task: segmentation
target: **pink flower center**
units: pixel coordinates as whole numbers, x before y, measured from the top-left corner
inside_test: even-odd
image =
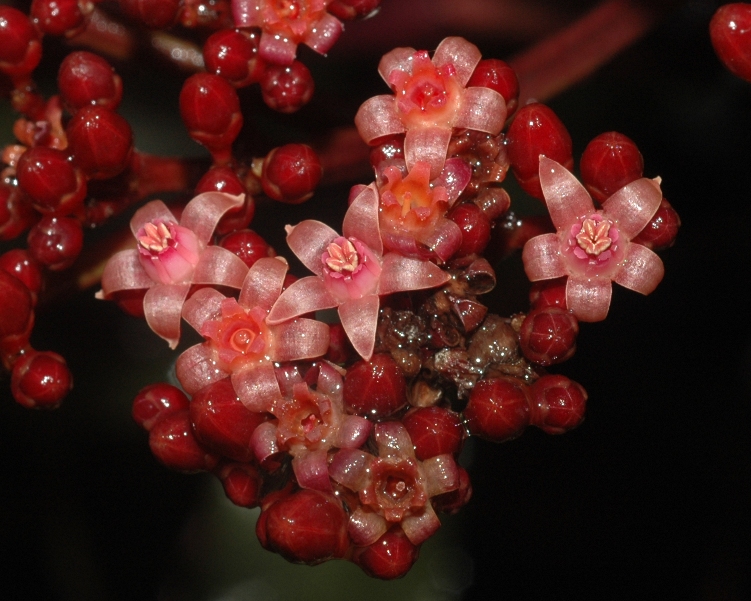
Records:
[[[428,498],[421,482],[420,474],[417,463],[413,458],[376,458],[371,465],[371,483],[358,493],[361,501],[380,513],[388,522],[395,522],[400,521],[414,510],[420,510],[425,504]]]
[[[356,272],[360,264],[360,259],[357,251],[352,241],[344,238],[339,238],[328,246],[323,258],[324,264],[333,272],[340,273],[343,275],[348,275]]]
[[[594,213],[573,224],[570,230],[567,246],[568,250],[575,258],[592,266],[597,265],[599,269],[610,263],[610,259],[618,250],[619,232],[614,223],[606,219],[599,213]]]
[[[138,233],[137,239],[142,248],[154,254],[159,254],[166,250],[170,245],[174,245],[174,237],[168,225],[163,222],[156,224],[153,222],[147,222],[144,226]],[[172,226],[175,224],[168,224]]]
[[[610,222],[606,220],[596,221],[592,218],[588,218],[583,221],[580,232],[575,236],[579,247],[585,251],[588,255],[597,256],[610,247],[613,241],[608,235],[611,226]]]
[[[155,281],[167,284],[185,283],[189,281],[199,260],[201,249],[194,231],[171,222],[155,221],[144,224],[136,234],[140,262],[149,276]]]

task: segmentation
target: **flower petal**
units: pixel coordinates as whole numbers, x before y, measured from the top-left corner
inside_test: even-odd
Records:
[[[453,157],[445,161],[443,170],[438,178],[430,183],[433,188],[440,187],[444,187],[447,194],[449,206],[452,206],[472,179],[472,168],[467,162],[458,157]]]
[[[177,378],[183,388],[188,394],[192,395],[212,383],[228,377],[228,373],[218,367],[214,359],[214,353],[209,345],[202,343],[190,347],[178,357],[175,368]]]
[[[112,294],[122,290],[135,290],[151,288],[155,283],[148,275],[141,264],[138,251],[134,249],[129,249],[117,253],[108,260],[101,278],[102,289],[96,296],[100,299],[108,299]]]
[[[147,290],[143,303],[145,318],[150,328],[158,335],[167,341],[171,349],[175,349],[179,341],[181,312],[184,301],[190,289],[190,284],[158,284]]]
[[[208,246],[201,253],[192,278],[192,284],[222,285],[238,289],[241,288],[248,271],[247,265],[236,255],[230,251],[220,246]]]
[[[407,131],[404,143],[404,154],[408,169],[412,169],[416,162],[425,160],[430,166],[430,180],[438,177],[443,169],[452,133],[452,129],[448,127],[426,127],[424,128],[412,128]]]
[[[571,276],[567,279],[566,292],[566,302],[568,308],[578,320],[586,322],[597,322],[605,319],[609,309],[612,293],[612,284],[610,280],[603,278],[597,279],[579,278]]]
[[[463,236],[461,228],[452,220],[445,218],[439,218],[432,229],[428,230],[427,235],[422,235],[418,236],[418,241],[428,247],[438,258],[440,262],[445,262],[454,255],[461,245]]]
[[[403,531],[412,544],[419,545],[426,540],[436,532],[440,526],[440,522],[431,505],[428,501],[425,506],[424,511],[418,514],[414,514],[406,517],[402,520],[401,525]]]
[[[288,266],[286,260],[280,257],[273,258],[263,258],[256,261],[248,272],[244,280],[238,300],[239,305],[246,309],[251,309],[255,307],[259,307],[268,312],[281,293]]]
[[[367,511],[362,506],[358,506],[351,514],[348,522],[347,531],[354,545],[364,547],[373,544],[385,534],[388,529],[388,523],[384,517],[373,511]]]
[[[442,454],[429,458],[422,462],[422,467],[426,481],[426,489],[429,497],[455,490],[459,487],[459,471],[456,462],[451,454]]]
[[[250,445],[259,464],[264,468],[268,459],[281,452],[278,442],[277,431],[277,424],[273,422],[265,422],[256,427],[251,436]]]
[[[342,326],[355,350],[367,361],[373,355],[380,302],[378,295],[372,294],[353,300],[348,300],[339,306],[338,311]]]
[[[629,247],[622,267],[612,280],[627,288],[645,295],[649,294],[657,287],[664,275],[664,265],[659,256],[641,244],[631,243]]]
[[[307,488],[326,492],[332,489],[328,471],[327,453],[326,449],[315,451],[308,451],[294,457],[292,461],[292,467],[298,484],[303,488]]]
[[[343,29],[343,25],[341,21],[329,13],[324,13],[320,20],[309,30],[303,42],[315,51],[323,55],[330,49],[339,37]]]
[[[139,230],[147,223],[154,221],[159,221],[177,223],[178,221],[173,214],[161,200],[155,200],[148,203],[136,211],[130,221],[130,229],[135,237]]]
[[[539,179],[550,216],[557,230],[561,231],[571,227],[575,221],[584,216],[594,212],[594,206],[591,198],[582,184],[564,167],[555,161],[540,154]]]
[[[361,138],[368,144],[381,137],[403,133],[406,131],[396,109],[394,95],[378,95],[365,101],[358,110],[355,117],[355,124]]]
[[[506,104],[503,96],[494,90],[484,87],[470,87],[463,92],[461,108],[454,123],[454,127],[472,129],[493,135],[497,135],[501,130],[505,122],[507,113]]]
[[[481,58],[481,54],[477,46],[460,37],[452,36],[443,39],[435,50],[432,61],[437,68],[447,64],[452,64],[456,70],[457,78],[462,87],[465,87]]]
[[[537,236],[527,241],[522,252],[522,259],[527,277],[533,282],[560,277],[567,274],[564,262],[560,255],[560,240],[557,234],[550,233]]]
[[[308,269],[317,275],[323,275],[323,269],[322,256],[332,242],[340,235],[327,225],[319,221],[313,220],[306,220],[288,230],[287,243],[292,251]]]
[[[267,62],[279,65],[289,65],[295,60],[297,48],[297,43],[281,35],[275,35],[267,31],[262,33],[258,52],[258,56]]]
[[[273,325],[304,314],[337,306],[337,302],[327,291],[321,277],[311,276],[296,281],[283,292],[272,308],[266,320],[267,324]]]
[[[192,326],[195,331],[199,332],[206,321],[218,319],[221,315],[221,304],[227,298],[218,291],[212,288],[202,288],[197,291],[188,298],[183,305],[182,310],[182,318]]]
[[[250,364],[231,374],[231,380],[235,391],[241,401],[250,411],[261,412],[268,412],[277,400],[281,398],[281,394],[272,363]]]
[[[194,197],[185,207],[180,220],[180,225],[193,231],[197,237],[202,247],[208,244],[220,219],[230,210],[242,207],[245,201],[245,194],[233,195],[220,192],[205,192]]]
[[[442,285],[449,281],[451,276],[432,262],[404,257],[394,253],[389,253],[384,256],[381,275],[379,282],[378,295],[385,295],[403,291],[434,288]]]
[[[384,81],[388,84],[390,74],[393,70],[398,69],[408,74],[412,74],[412,62],[416,49],[409,47],[402,47],[394,49],[382,56],[378,66],[378,71]]]
[[[261,6],[258,0],[232,0],[231,5],[235,27],[241,28],[248,27],[261,27],[263,23],[261,15]]]
[[[620,234],[628,240],[632,239],[646,227],[658,209],[662,200],[662,193],[658,184],[653,180],[646,178],[641,178],[625,186],[616,192],[603,203],[603,217],[612,220],[617,224]]]
[[[323,356],[327,352],[329,344],[329,328],[327,324],[311,319],[300,318],[278,324],[269,326],[272,343],[270,353],[273,361],[292,361]]]
[[[341,449],[335,453],[329,466],[329,475],[337,482],[353,491],[357,491],[365,487],[370,477],[369,469],[374,458],[373,456],[358,449]]]
[[[354,237],[360,240],[380,257],[383,253],[383,246],[380,234],[379,217],[379,196],[374,182],[360,192],[350,205],[344,217],[342,228],[343,236],[347,238]]]
[[[343,419],[334,442],[334,446],[341,448],[359,448],[366,442],[370,434],[372,427],[372,422],[366,418],[354,415],[346,415]]]

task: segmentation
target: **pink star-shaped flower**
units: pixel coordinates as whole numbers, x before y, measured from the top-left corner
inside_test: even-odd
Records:
[[[378,212],[379,200],[374,183],[362,190],[349,207],[343,222],[343,237],[321,221],[307,220],[294,227],[288,227],[287,241],[290,248],[306,267],[316,274],[296,281],[283,292],[269,313],[267,323],[276,324],[307,313],[336,307],[343,327],[355,350],[367,361],[373,354],[381,296],[403,291],[431,288],[442,285],[451,277],[436,265],[428,261],[404,257],[395,253],[383,254]]]
[[[221,247],[208,245],[218,222],[226,212],[243,205],[244,195],[235,196],[218,192],[207,192],[194,197],[185,207],[179,221],[161,200],[151,201],[136,212],[130,222],[131,230],[136,239],[137,248],[119,252],[109,259],[102,276],[102,289],[95,295],[100,299],[111,299],[123,291],[146,290],[143,303],[145,317],[152,330],[167,341],[172,349],[177,346],[180,334],[180,318],[182,307],[192,285],[217,285],[240,288],[248,269],[244,262],[233,253]]]
[[[499,93],[486,87],[465,87],[482,56],[477,47],[461,37],[447,37],[440,43],[431,60],[427,51],[416,51],[412,48],[398,48],[384,55],[379,65],[379,73],[396,95],[380,95],[369,99],[361,106],[355,118],[357,129],[367,144],[384,136],[406,133],[404,151],[407,167],[411,170],[417,161],[426,161],[430,166],[430,179],[438,177],[442,170],[453,128],[465,128],[497,135],[503,126],[507,113],[505,101]]]
[[[524,247],[522,256],[526,272],[531,282],[568,276],[565,293],[567,306],[580,321],[602,321],[607,315],[611,300],[613,282],[646,295],[654,290],[664,275],[664,264],[656,254],[642,245],[630,242],[648,224],[659,207],[662,197],[659,181],[641,178],[623,187],[604,202],[601,210],[596,210],[590,196],[582,184],[560,164],[541,155],[539,173],[542,190],[556,233],[544,234],[530,239]]]
[[[229,376],[236,393],[246,407],[253,412],[266,412],[282,395],[275,373],[275,362],[309,359],[326,354],[329,341],[328,326],[321,322],[304,318],[295,319],[276,325],[267,324],[266,317],[269,310],[280,295],[288,266],[282,258],[262,258],[251,267],[243,283],[238,300],[226,297],[215,289],[205,288],[198,291],[185,302],[182,315],[207,340],[188,349],[177,359],[176,376],[187,393],[192,394],[211,383]]]
[[[337,40],[343,28],[342,22],[326,11],[327,7],[331,0],[232,0],[232,10],[236,27],[258,27],[262,29],[259,50],[259,56],[267,62],[284,65],[291,64],[295,58],[298,44],[304,44],[321,54],[325,54]]]

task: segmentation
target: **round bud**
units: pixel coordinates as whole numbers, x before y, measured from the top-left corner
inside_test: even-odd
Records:
[[[388,416],[403,408],[407,404],[406,387],[405,379],[400,369],[389,353],[379,353],[372,356],[370,361],[361,360],[356,363],[348,370],[344,379],[343,397],[346,409],[351,413],[376,419]]]
[[[317,155],[309,146],[301,144],[290,144],[273,149],[266,157],[263,166],[261,182],[265,193],[272,199],[291,204],[300,204],[312,196],[322,176],[322,169],[320,161]]]
[[[564,309],[553,306],[548,306],[534,309],[528,313],[522,324],[519,335],[520,347],[525,357],[531,361],[544,366],[560,363],[570,358],[576,351],[576,340],[579,330],[578,321],[573,315]]]
[[[11,378],[11,391],[16,401],[23,406],[30,408],[57,408],[72,387],[72,377],[65,361],[60,355],[52,352],[41,352],[32,350],[22,356],[14,363]]]
[[[19,187],[29,198],[37,210],[44,213],[55,213],[65,215],[75,212],[82,204],[87,192],[86,180],[80,169],[70,161],[65,153],[53,148],[39,146],[28,149],[19,159],[16,170]]]
[[[108,62],[103,58],[95,54],[84,51],[75,51],[66,56],[59,68],[57,81],[61,99],[66,109],[71,113],[90,105],[98,105],[111,110],[116,110],[122,98],[122,81]]]
[[[562,375],[545,375],[538,379],[530,388],[530,394],[532,413],[532,424],[540,428],[548,434],[562,434],[578,426],[583,420],[586,407],[587,394],[583,387],[577,383]]]
[[[27,239],[29,251],[35,260],[44,265],[49,269],[55,271],[63,270],[73,264],[83,248],[83,234],[80,222],[74,219],[66,217],[48,216],[43,217],[29,232]]]
[[[271,109],[287,114],[295,112],[308,103],[314,93],[314,82],[311,74],[307,67],[296,59],[292,64],[287,66],[273,65],[267,65],[260,82],[263,100]]]
[[[581,159],[580,166],[582,181],[595,200],[602,202],[624,186],[642,177],[643,173],[643,158],[636,145],[630,138],[617,132],[607,132],[596,137],[587,145]]]
[[[18,10],[9,6],[0,5],[0,72],[13,77],[27,76],[38,66],[42,53],[42,48],[38,34],[25,14]]]
[[[516,110],[518,105],[519,87],[518,79],[515,72],[508,64],[501,60],[497,59],[482,59],[475,68],[467,84],[468,88],[477,86],[490,88],[501,94],[506,102],[507,114],[507,118],[511,116]]]
[[[156,383],[145,387],[135,397],[132,407],[132,415],[137,424],[147,431],[151,429],[158,419],[169,413],[188,409],[190,403],[184,392],[178,388],[166,383]]]
[[[116,176],[128,166],[133,149],[133,137],[131,128],[127,121],[112,110],[99,106],[93,106],[80,109],[70,121],[66,129],[70,151],[73,161],[92,179],[106,179]]]
[[[469,401],[464,411],[467,426],[471,434],[495,442],[503,442],[518,437],[530,423],[530,410],[524,384],[516,379],[509,377],[483,379],[477,382],[470,395]]]

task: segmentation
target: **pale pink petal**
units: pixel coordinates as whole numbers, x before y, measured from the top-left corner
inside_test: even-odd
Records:
[[[426,236],[420,236],[418,241],[427,246],[438,258],[441,262],[445,262],[454,255],[461,245],[463,237],[461,228],[452,220],[445,218],[441,218],[436,223],[434,227],[430,229]]]
[[[257,460],[262,467],[267,459],[281,452],[278,441],[277,432],[278,429],[276,423],[270,421],[262,423],[256,427],[251,436],[250,441],[250,445]]]
[[[365,487],[370,477],[369,469],[374,458],[373,456],[358,449],[341,449],[334,454],[329,466],[329,474],[333,480],[354,491],[358,491]]]
[[[375,439],[378,446],[380,457],[395,456],[413,458],[415,457],[413,444],[409,435],[406,429],[401,422],[392,421],[390,422],[380,422],[375,427]]]
[[[182,317],[188,323],[199,333],[206,321],[219,319],[221,315],[221,304],[227,298],[218,291],[212,288],[202,288],[197,291],[188,298],[185,302],[182,309]]]
[[[180,220],[180,225],[193,231],[202,247],[208,244],[220,219],[229,211],[243,206],[246,196],[242,194],[236,196],[220,192],[205,192],[194,197],[185,207]]]
[[[465,87],[481,58],[481,53],[477,47],[462,37],[450,37],[444,38],[436,49],[432,61],[437,68],[448,64],[452,64],[456,70],[457,78],[462,87]]]
[[[412,168],[417,161],[426,161],[430,166],[430,180],[438,177],[443,169],[452,133],[452,129],[448,127],[426,127],[424,128],[412,128],[407,131],[404,143],[404,154],[408,169]]]
[[[441,286],[450,280],[450,275],[432,262],[404,257],[394,253],[389,253],[384,256],[381,277],[379,282],[378,295],[386,295],[401,291],[427,289]]]
[[[231,6],[235,27],[241,28],[250,27],[260,27],[264,24],[260,14],[261,10],[260,3],[256,0],[232,0]]]
[[[396,109],[394,95],[380,95],[372,97],[364,102],[357,111],[355,118],[355,124],[361,138],[368,144],[381,137],[404,133],[406,130]]]
[[[602,278],[598,279],[579,278],[571,276],[567,279],[566,294],[566,302],[568,308],[578,320],[586,322],[597,322],[605,319],[609,309],[612,293],[612,284],[610,280]]]
[[[380,302],[379,296],[372,294],[353,300],[348,300],[339,306],[338,312],[342,326],[356,352],[367,361],[373,355]]]
[[[267,318],[267,323],[273,325],[310,312],[335,307],[338,303],[326,289],[322,279],[316,276],[311,276],[296,281],[283,292],[272,308]]]
[[[183,388],[191,396],[206,386],[229,376],[227,372],[219,368],[214,360],[215,354],[209,345],[202,343],[190,347],[178,357],[175,367],[177,378]]]
[[[426,491],[429,497],[430,497],[457,489],[459,485],[459,471],[456,462],[451,454],[444,454],[432,457],[422,462],[422,468],[426,481]]]
[[[616,192],[603,203],[603,217],[615,222],[621,235],[630,240],[643,230],[650,221],[659,207],[662,200],[662,193],[658,184],[653,179],[641,178],[625,186]]]
[[[308,451],[294,457],[292,461],[292,466],[297,482],[301,487],[315,490],[328,491],[332,489],[328,471],[327,454],[327,450],[319,450],[317,451]]]
[[[582,184],[564,167],[555,161],[540,154],[539,179],[550,216],[557,230],[560,231],[571,227],[578,219],[594,212],[594,206],[591,198]]]
[[[297,43],[287,38],[280,35],[275,35],[265,31],[262,33],[258,52],[258,56],[267,62],[280,65],[288,65],[292,63],[296,57]]]
[[[566,274],[565,264],[560,255],[560,240],[557,234],[550,233],[537,236],[527,241],[522,252],[522,259],[527,277],[533,282],[560,277]]]
[[[383,255],[383,246],[380,234],[379,217],[379,196],[374,182],[359,193],[351,204],[345,215],[342,228],[343,236],[347,238],[354,237],[361,241],[379,256]]]
[[[321,54],[325,55],[339,37],[343,29],[343,25],[341,21],[329,13],[324,13],[323,17],[310,29],[303,42],[315,51]]]
[[[327,225],[319,221],[313,220],[306,220],[288,230],[287,241],[288,245],[292,251],[309,270],[319,276],[324,274],[322,256],[332,242],[340,235]]]
[[[238,300],[238,304],[245,309],[251,309],[258,306],[268,312],[281,293],[288,266],[286,260],[280,257],[260,259],[254,263],[245,277]]]
[[[141,264],[138,251],[133,249],[118,252],[109,259],[105,267],[101,280],[102,290],[96,295],[100,299],[108,299],[111,294],[124,290],[137,290],[151,288],[155,283],[148,275]]]
[[[440,526],[440,522],[430,503],[427,503],[423,512],[405,517],[401,523],[402,529],[409,540],[415,545],[420,545],[437,531]]]
[[[155,221],[177,223],[178,221],[173,214],[161,200],[155,200],[148,203],[136,211],[130,221],[130,229],[135,237],[140,229],[147,223]]]
[[[646,295],[651,293],[661,281],[664,275],[664,265],[659,256],[641,244],[631,243],[621,268],[612,280],[627,288]]]
[[[276,401],[281,398],[281,394],[272,363],[261,363],[246,366],[232,373],[231,378],[234,390],[241,401],[250,411],[261,412],[268,412]]]
[[[483,87],[470,87],[463,91],[461,109],[454,122],[453,126],[457,128],[465,128],[480,131],[496,136],[501,130],[505,122],[507,113],[505,100],[501,94],[489,88]]]
[[[366,418],[354,415],[346,415],[343,420],[338,431],[334,446],[341,448],[359,448],[366,442],[370,434],[372,427],[372,422]]]
[[[248,271],[247,265],[234,253],[220,246],[208,246],[201,252],[199,260],[192,277],[192,284],[202,284],[228,286],[237,289],[241,288]]]
[[[323,356],[327,352],[329,344],[329,328],[327,324],[311,319],[299,318],[276,325],[269,326],[272,343],[270,354],[273,361],[289,361],[313,358]]]
[[[173,350],[179,342],[180,330],[181,310],[186,297],[190,289],[190,284],[158,284],[147,290],[143,303],[145,318],[150,328],[158,335],[167,341]]]
[[[367,511],[359,505],[355,510],[351,513],[347,528],[348,534],[354,545],[363,547],[375,543],[388,529],[388,522],[380,515],[372,511]]]
[[[453,157],[445,161],[443,169],[439,177],[431,182],[431,187],[445,187],[450,207],[451,207],[472,179],[472,168],[467,162],[458,157]]]
[[[412,72],[412,62],[416,49],[409,47],[396,48],[385,54],[381,59],[378,66],[378,71],[384,81],[388,84],[389,76],[393,70],[397,69],[409,74]]]
[[[343,376],[345,372],[343,369],[325,360],[318,363],[319,371],[316,383],[316,389],[319,393],[329,397],[332,402],[340,411],[343,410],[342,400],[343,398]]]

